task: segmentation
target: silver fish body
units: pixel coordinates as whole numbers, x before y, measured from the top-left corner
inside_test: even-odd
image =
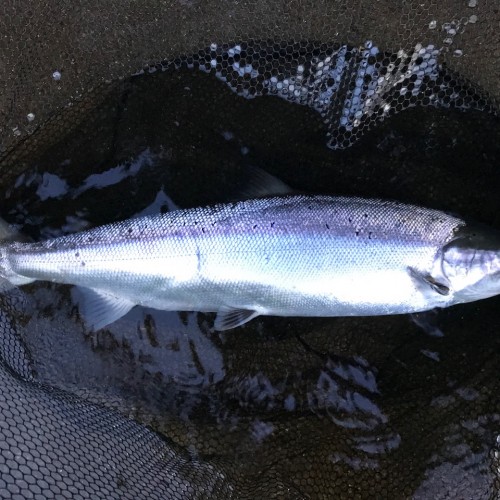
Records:
[[[119,222],[76,234],[34,243],[6,242],[0,249],[0,276],[12,286],[40,280],[78,285],[89,290],[82,307],[96,329],[116,319],[136,304],[164,310],[218,312],[215,327],[221,330],[239,325],[258,315],[297,316],[339,316],[382,315],[416,312],[493,295],[500,292],[497,282],[485,292],[477,285],[500,267],[498,255],[500,248],[479,248],[463,220],[439,211],[396,202],[344,197],[289,195],[178,211]],[[489,241],[488,234],[480,233],[482,240]]]

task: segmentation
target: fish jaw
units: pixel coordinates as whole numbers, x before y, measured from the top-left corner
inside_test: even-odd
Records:
[[[443,248],[440,273],[450,284],[453,297],[451,302],[456,303],[470,302],[487,298],[500,294],[500,232],[479,225],[463,226],[452,241]]]

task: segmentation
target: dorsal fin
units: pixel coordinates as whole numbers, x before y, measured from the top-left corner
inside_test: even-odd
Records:
[[[250,199],[297,193],[296,191],[279,179],[260,168],[255,166],[245,167],[243,174],[242,187],[238,189],[236,195],[232,197],[232,201],[238,201]]]

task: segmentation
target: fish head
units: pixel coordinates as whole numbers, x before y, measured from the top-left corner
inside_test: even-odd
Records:
[[[459,227],[452,241],[445,245],[440,253],[441,261],[441,272],[449,286],[452,297],[452,303],[460,303],[478,300],[500,294],[500,232],[478,225],[466,226]]]

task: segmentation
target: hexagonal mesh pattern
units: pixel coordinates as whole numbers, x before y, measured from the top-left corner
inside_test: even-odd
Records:
[[[211,73],[239,95],[248,99],[260,96],[276,96],[292,103],[308,106],[318,112],[327,127],[327,145],[333,149],[344,149],[352,145],[371,126],[387,117],[413,106],[429,106],[467,110],[473,109],[497,114],[497,109],[486,93],[476,88],[460,76],[439,63],[442,51],[433,45],[422,46],[419,42],[411,51],[400,50],[396,53],[383,52],[369,40],[360,47],[306,42],[263,42],[251,41],[234,44],[213,44],[205,51],[201,51],[196,54],[150,66],[138,74],[153,73],[157,70],[172,71],[185,67]]]
[[[280,2],[267,3],[250,0],[229,5],[209,4],[202,9],[198,1],[168,1],[160,6],[149,0],[141,4],[95,6],[92,0],[80,1],[78,9],[64,1],[26,5],[9,0],[4,3],[0,31],[4,33],[0,56],[6,69],[0,94],[0,153],[11,149],[13,145],[46,123],[49,118],[93,94],[94,106],[110,82],[127,77],[143,67],[153,65],[165,58],[170,61],[184,53],[187,65],[198,61],[201,67],[210,70],[243,95],[274,94],[293,102],[307,104],[320,112],[329,126],[329,144],[334,148],[345,147],[362,134],[362,125],[417,103],[463,107],[486,108],[484,91],[494,99],[499,99],[498,9],[493,1],[439,2],[381,2],[375,7],[368,0],[358,0],[345,5],[321,0],[294,3]],[[468,81],[474,82],[477,89],[471,90]]]
[[[217,468],[177,450],[150,430],[105,408],[90,404],[74,396],[24,379],[27,361],[19,355],[20,350],[14,339],[19,339],[14,327],[4,314],[0,318],[0,337],[8,342],[3,349],[13,366],[7,367],[3,361],[0,365],[0,382],[2,389],[0,393],[0,498],[27,499],[68,498],[74,499],[95,498],[135,499],[139,498],[166,499],[205,498],[212,495],[219,498],[230,498],[232,488]]]
[[[165,210],[171,194],[180,205],[189,206],[224,200],[238,178],[240,165],[260,165],[299,190],[398,199],[468,215],[498,227],[500,55],[498,0],[359,0],[193,1],[3,0],[0,9],[0,214],[35,239],[133,216],[144,209]],[[174,327],[163,316],[136,311],[134,317],[99,333],[85,331],[61,289],[38,284],[26,292],[39,309],[28,311],[23,296],[13,292],[0,296],[0,498],[131,498],[136,499],[253,498],[500,498],[498,338],[498,302],[489,302],[445,314],[435,326],[434,317],[320,320],[264,318],[231,335],[215,336],[204,316],[175,315]]]

